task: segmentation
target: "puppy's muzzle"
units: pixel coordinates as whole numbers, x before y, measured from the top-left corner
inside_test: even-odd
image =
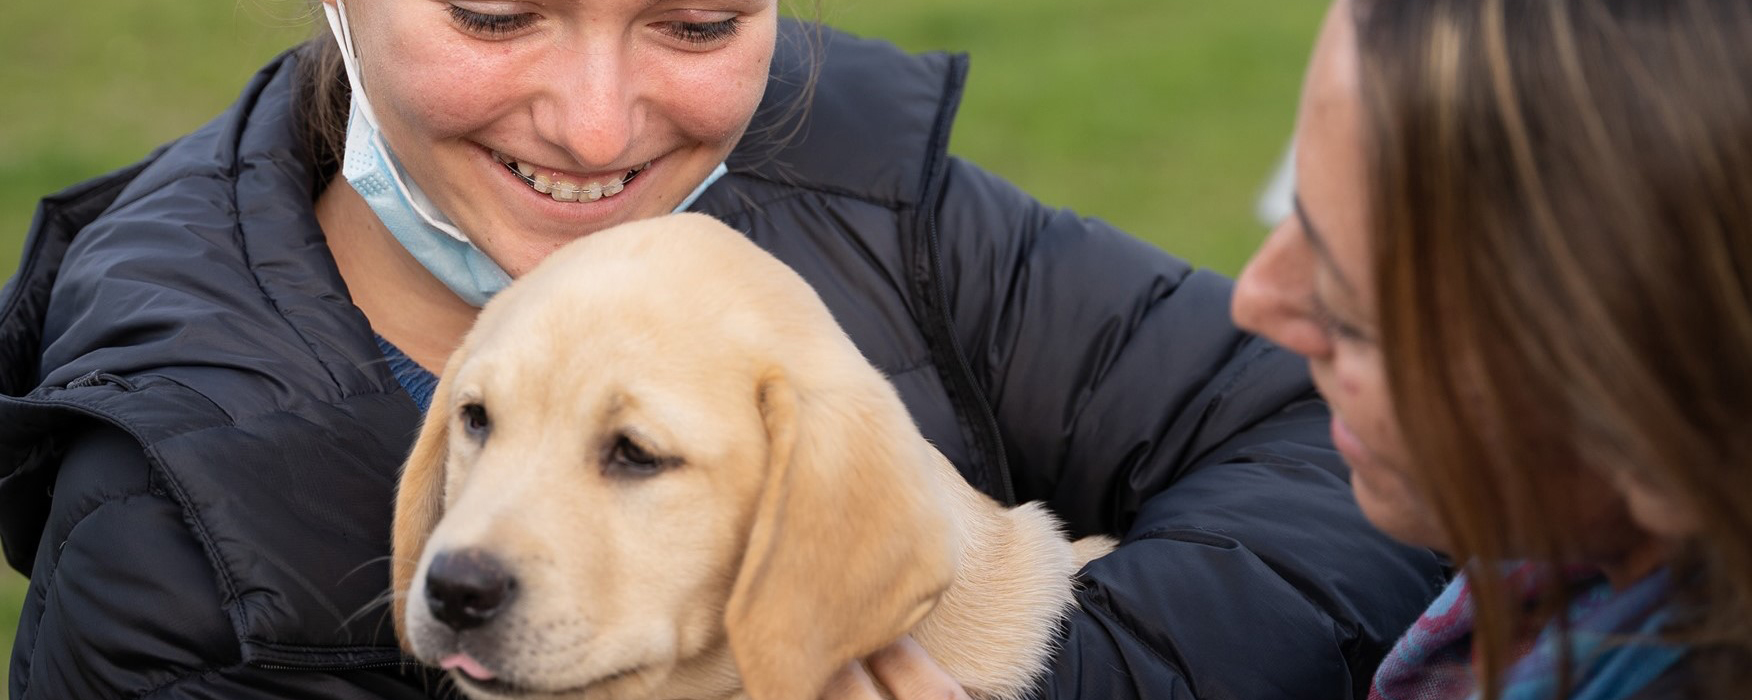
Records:
[[[425,590],[428,607],[433,617],[454,631],[461,632],[484,625],[509,606],[516,594],[517,582],[503,564],[490,554],[475,548],[440,552],[434,556],[428,567]]]

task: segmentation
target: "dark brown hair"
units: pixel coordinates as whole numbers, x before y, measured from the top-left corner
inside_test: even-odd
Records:
[[[1513,637],[1528,624],[1527,611],[1510,601],[1494,565],[1513,556],[1563,563],[1579,555],[1552,515],[1567,473],[1600,480],[1627,473],[1691,509],[1702,530],[1675,561],[1676,580],[1696,593],[1686,642],[1740,656],[1752,647],[1752,5],[1743,0],[1358,0],[1355,8],[1369,130],[1374,270],[1390,392],[1425,491],[1459,560],[1471,571],[1479,610],[1475,642],[1485,697],[1495,697]]]
[[[350,89],[340,51],[327,27],[323,24],[314,35],[298,48],[297,113],[299,128],[308,161],[313,164],[318,193],[339,168],[343,152],[350,106]]]
[[[299,101],[297,111],[303,145],[317,180],[315,186],[318,194],[338,170],[344,149],[351,94],[341,52],[326,24],[319,22],[312,36],[297,49],[299,58],[297,80]],[[819,73],[823,48],[821,17],[823,0],[799,0],[808,3],[805,27],[791,38],[804,43],[802,50],[808,61],[802,76],[802,85],[796,100],[781,107],[782,111],[766,122],[775,133],[761,134],[763,143],[775,153],[797,133],[812,97]],[[312,16],[321,16],[320,0],[312,0]]]

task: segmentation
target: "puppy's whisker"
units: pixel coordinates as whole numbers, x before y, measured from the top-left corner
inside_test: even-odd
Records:
[[[368,568],[380,563],[393,563],[396,559],[391,555],[382,555],[384,556],[375,557],[368,559],[341,576],[338,582],[343,582],[352,576]]]
[[[389,358],[378,358],[376,359],[368,360],[354,364],[357,369],[364,369],[379,365],[389,365]]]
[[[454,678],[448,673],[438,675],[438,690],[442,692],[447,691],[452,694],[460,696],[460,691]]]
[[[384,607],[382,610],[376,623],[373,627],[373,634],[381,634],[386,623],[390,625],[393,634],[393,607]]]
[[[375,597],[339,623],[339,628],[343,628],[360,619],[366,614],[375,611],[381,611],[387,614],[394,610],[390,605],[398,597],[392,588]]]

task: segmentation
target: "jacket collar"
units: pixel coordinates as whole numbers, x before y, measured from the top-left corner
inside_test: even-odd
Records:
[[[895,209],[916,206],[924,196],[929,163],[942,157],[934,137],[953,116],[962,94],[965,55],[937,52],[910,54],[885,41],[859,38],[844,32],[785,19],[782,26],[767,88],[752,124],[728,162],[732,173],[873,201]]]

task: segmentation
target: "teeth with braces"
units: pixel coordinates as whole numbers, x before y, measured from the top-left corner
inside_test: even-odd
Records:
[[[612,178],[605,182],[593,182],[582,185],[538,172],[534,166],[517,161],[496,151],[491,154],[499,162],[538,192],[551,196],[554,200],[564,202],[593,202],[605,197],[611,197],[623,191],[625,186],[649,166],[649,161],[632,169],[618,179]]]

